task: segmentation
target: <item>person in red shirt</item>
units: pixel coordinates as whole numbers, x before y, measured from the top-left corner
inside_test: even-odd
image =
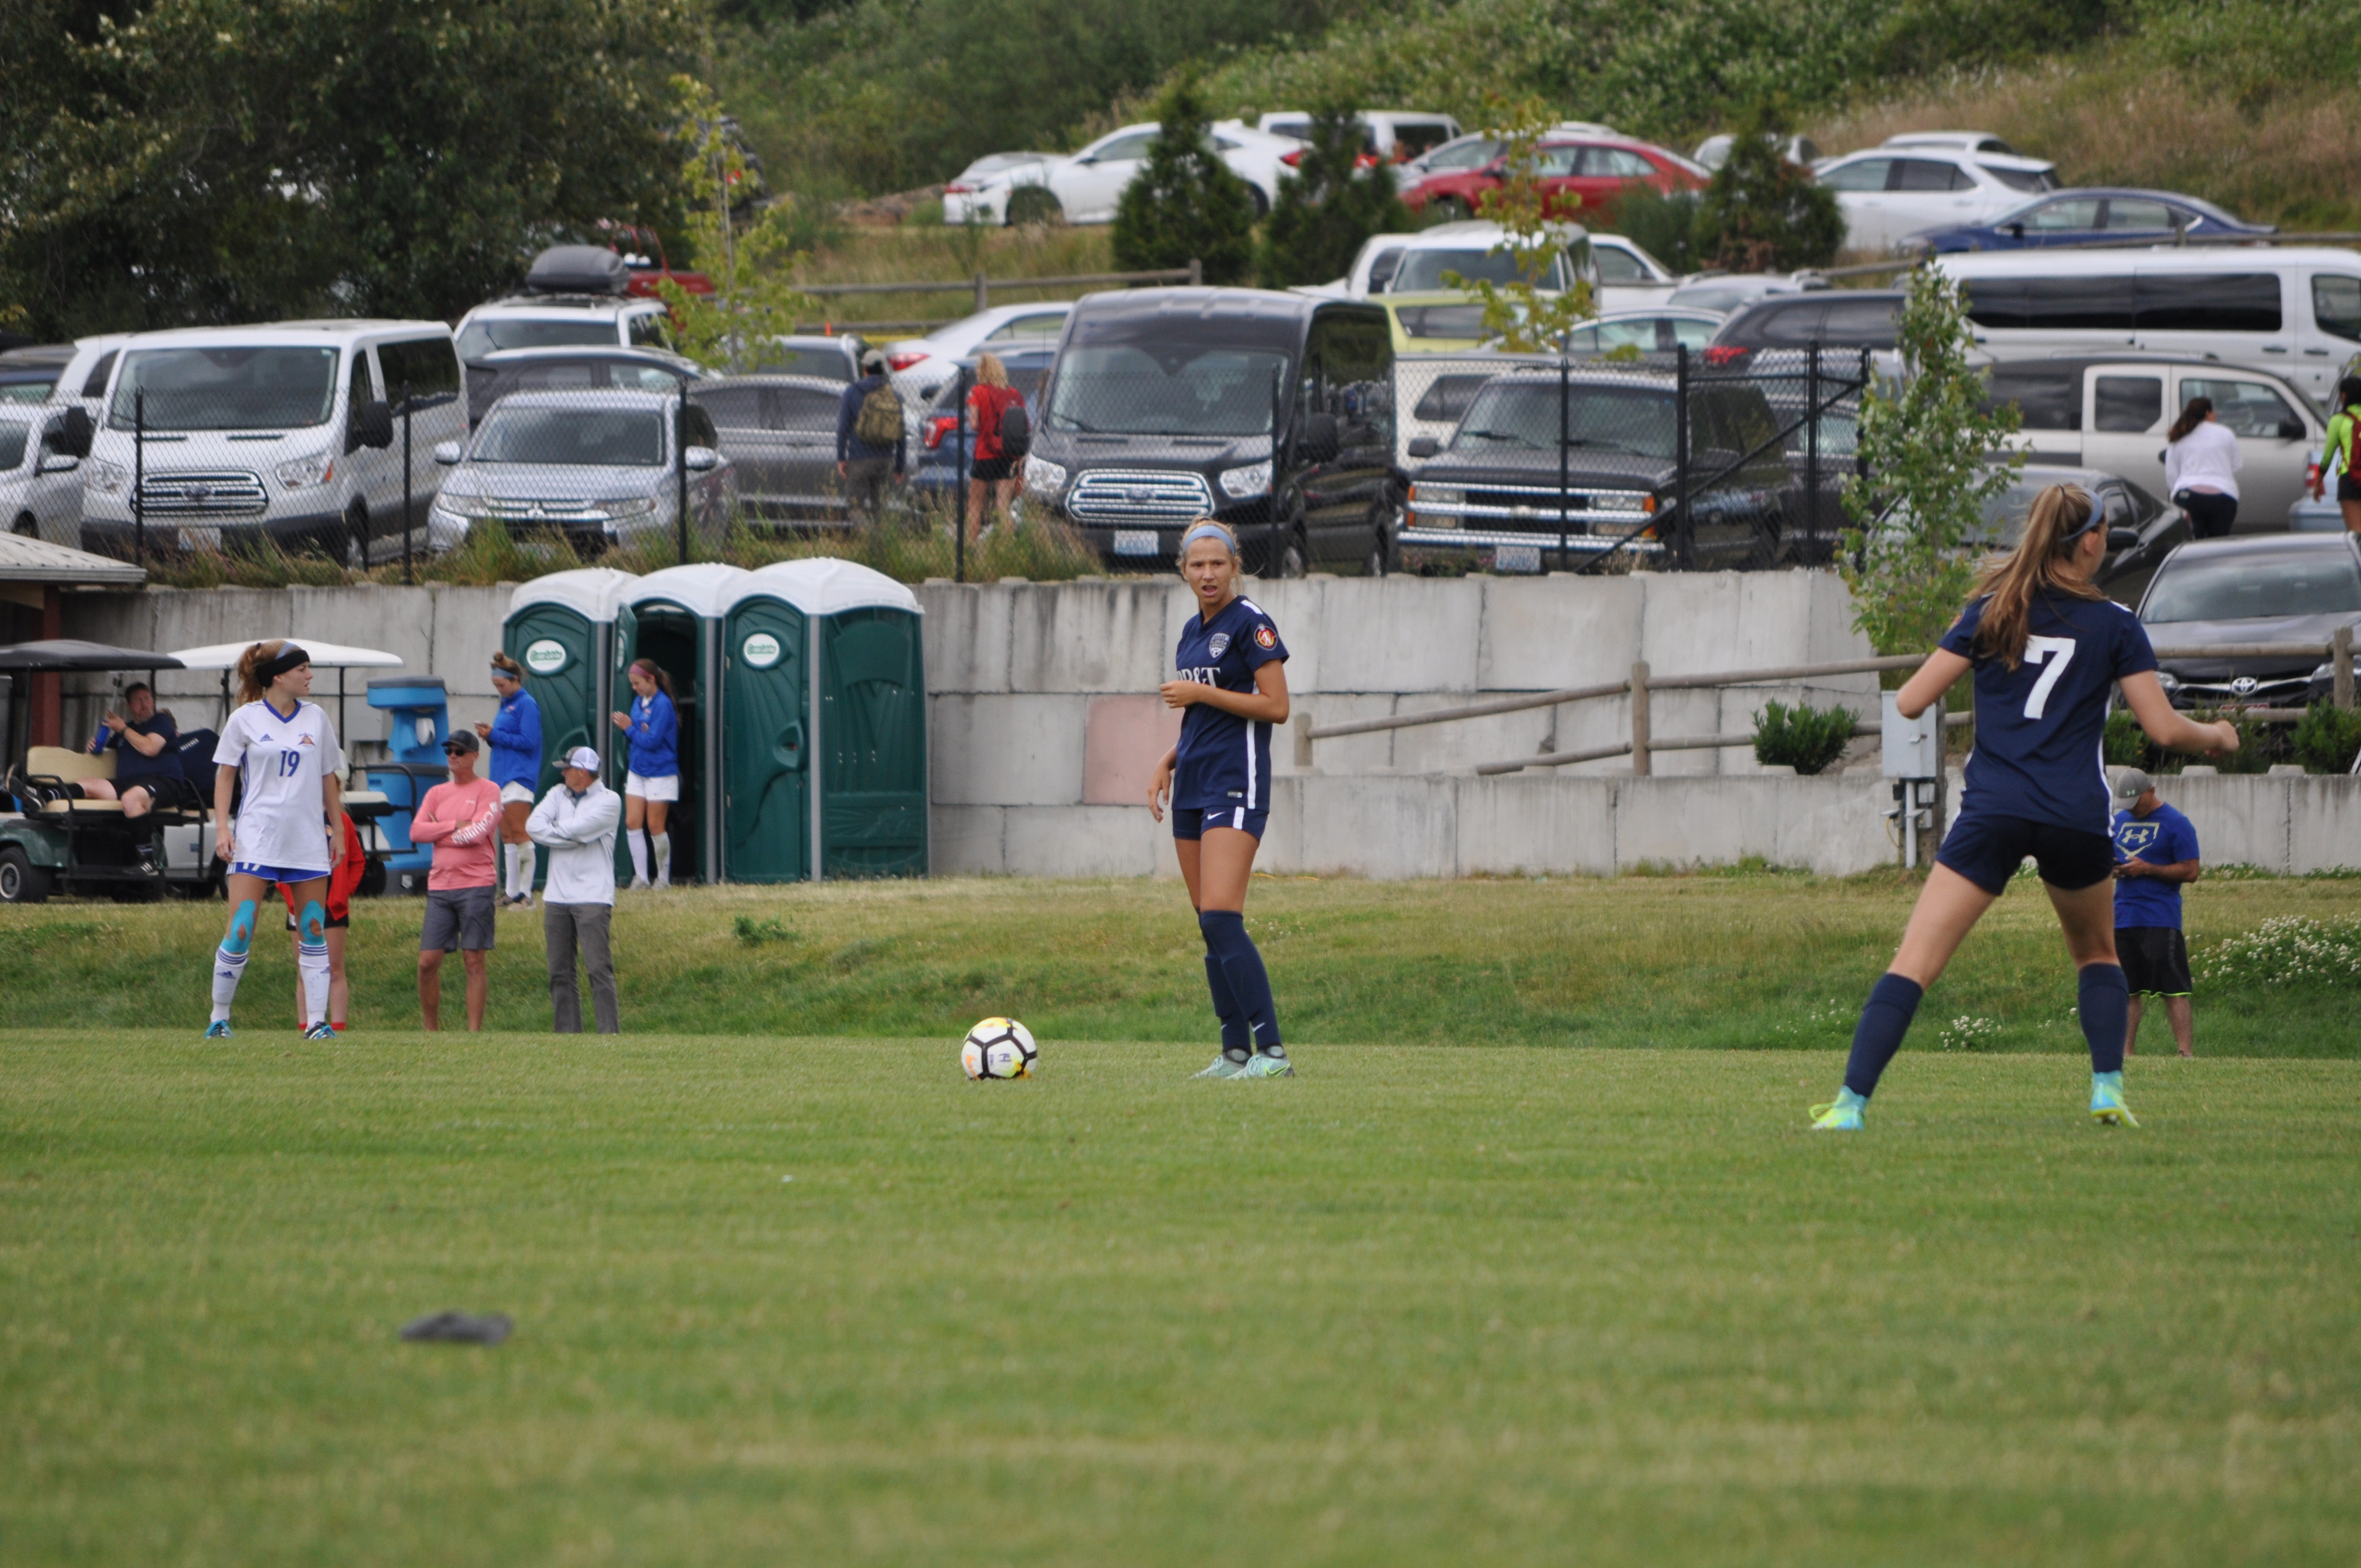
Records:
[[[976,437],[965,522],[971,544],[980,540],[983,514],[988,495],[996,488],[993,510],[1005,521],[1019,482],[1022,458],[1013,458],[1005,453],[1000,437],[1001,416],[1008,408],[1024,406],[1023,395],[1010,386],[1004,363],[994,354],[985,353],[979,357],[976,384],[968,394],[969,418]]]
[[[452,779],[428,790],[412,820],[411,839],[434,847],[419,958],[418,984],[423,1025],[429,1033],[439,1030],[440,968],[447,951],[460,950],[465,970],[468,1031],[480,1032],[488,997],[488,954],[494,944],[494,899],[501,803],[500,787],[475,773],[479,743],[477,735],[462,728],[452,732],[444,746]]]
[[[325,905],[324,936],[330,960],[331,977],[326,1018],[333,1030],[340,1034],[347,1028],[349,991],[345,961],[346,936],[350,921],[350,899],[357,891],[368,863],[366,849],[351,817],[346,816],[344,850],[330,876]],[[291,940],[301,948],[294,887],[282,882],[279,887],[288,905],[287,928]],[[295,1000],[300,1028],[307,1021],[306,1000],[299,973]]]

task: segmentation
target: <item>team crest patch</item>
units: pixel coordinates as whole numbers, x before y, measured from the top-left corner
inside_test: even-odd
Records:
[[[1278,640],[1273,627],[1266,624],[1257,627],[1254,635],[1257,645],[1267,651],[1275,648]]]
[[[1217,660],[1223,657],[1231,643],[1232,639],[1228,633],[1215,633],[1209,639],[1208,652],[1210,657]]]

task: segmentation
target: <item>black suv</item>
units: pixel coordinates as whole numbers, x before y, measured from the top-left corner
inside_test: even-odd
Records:
[[[1265,576],[1301,576],[1313,561],[1357,562],[1374,575],[1391,566],[1404,483],[1393,462],[1392,340],[1384,311],[1364,303],[1245,289],[1175,288],[1109,292],[1087,297],[1073,307],[1036,408],[1035,433],[1024,469],[1027,508],[1042,508],[1077,528],[1110,565],[1148,570],[1172,566],[1187,524],[1211,515],[1237,533],[1250,570]]]
[[[1817,290],[1799,294],[1768,296],[1736,312],[1715,333],[1704,353],[1705,364],[1715,367],[1736,367],[1763,350],[1805,350],[1816,344],[1829,351],[1894,351],[1899,345],[1898,317],[1907,296],[1901,291]]]
[[[1687,466],[1683,471],[1676,376],[1652,370],[1612,372],[1587,368],[1564,376],[1545,368],[1502,374],[1478,391],[1447,445],[1419,469],[1401,540],[1406,552],[1488,552],[1496,569],[1536,571],[1552,556],[1562,565],[1578,565],[1631,538],[1622,549],[1692,565],[1738,567],[1772,565],[1791,551],[1803,500],[1779,438],[1780,425],[1760,388],[1748,381],[1693,381],[1689,389]],[[1686,493],[1686,520],[1675,504]]]

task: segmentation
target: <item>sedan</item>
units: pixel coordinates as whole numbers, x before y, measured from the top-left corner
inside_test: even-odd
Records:
[[[514,532],[553,532],[566,538],[583,555],[598,554],[612,544],[673,538],[685,479],[690,524],[706,543],[719,545],[735,505],[735,473],[719,450],[711,417],[700,407],[645,390],[511,393],[491,411],[467,441],[438,444],[434,461],[450,468],[430,512],[429,548],[456,549],[477,521],[499,521]]]
[[[2246,224],[2208,202],[2181,194],[2125,188],[2078,188],[2043,196],[1980,225],[1934,228],[1905,236],[1896,248],[1910,254],[2000,250],[2147,239],[2169,240],[2178,236],[2231,238],[2269,236],[2277,232],[2276,226]]]
[[[1617,311],[1573,327],[1566,340],[1567,352],[1579,356],[1609,355],[1628,349],[1640,355],[1671,355],[1683,345],[1694,351],[1703,350],[1725,320],[1719,313],[1697,309]]]
[[[1044,216],[1042,199],[1015,200],[1019,191],[1039,191],[1046,185],[1050,169],[1068,161],[1064,155],[1035,152],[1007,152],[989,155],[972,163],[945,186],[942,201],[942,221],[947,225],[986,224],[1003,225]]]
[[[2185,544],[2168,556],[2139,605],[2138,616],[2157,643],[2183,646],[2277,642],[2328,643],[2339,627],[2361,625],[2361,541],[2348,533],[2298,533],[2208,540]],[[2250,703],[2259,706],[2301,706],[2327,699],[2334,670],[2314,654],[2291,658],[2177,658],[2164,663],[2158,677],[2177,707]]]
[[[915,439],[922,413],[954,374],[961,359],[985,351],[1005,355],[1012,349],[1054,347],[1073,307],[1071,302],[1052,301],[993,307],[937,327],[926,336],[895,342],[885,351],[890,378],[904,408],[906,428]]]
[[[840,411],[847,382],[821,377],[764,374],[716,379],[700,385],[692,395],[695,405],[711,415],[719,450],[734,470],[741,501],[751,517],[807,526],[841,526],[848,519],[848,505],[836,472],[836,439]]]
[[[1846,247],[1860,251],[1884,253],[1904,237],[1930,228],[1983,224],[2021,205],[2026,197],[2057,190],[2054,165],[2045,161],[1999,154],[1913,146],[1872,148],[1824,162],[1814,170],[1820,185],[1835,192],[1847,223]]]
[[[1071,224],[1111,223],[1125,190],[1144,167],[1161,127],[1156,123],[1127,126],[1094,141],[1071,157],[1046,168],[1043,181],[1056,205],[1043,216],[1060,217]],[[1279,180],[1293,172],[1284,159],[1301,151],[1301,143],[1229,121],[1214,124],[1209,133],[1213,148],[1230,169],[1246,181],[1255,199],[1257,219],[1267,214],[1277,196]]]
[[[1554,133],[1536,148],[1536,170],[1547,213],[1554,216],[1595,215],[1610,211],[1623,192],[1644,185],[1662,193],[1702,190],[1708,178],[1686,159],[1665,148],[1623,137],[1561,137]],[[1405,184],[1400,198],[1414,213],[1433,209],[1442,221],[1462,221],[1481,212],[1485,194],[1502,189],[1509,178],[1505,155],[1498,155],[1484,164],[1467,169],[1432,171]]]

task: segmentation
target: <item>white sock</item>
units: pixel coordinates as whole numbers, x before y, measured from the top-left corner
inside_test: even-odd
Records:
[[[668,833],[653,835],[656,870],[654,886],[667,888],[670,884],[671,842]]]
[[[318,944],[299,943],[297,964],[304,992],[307,1030],[325,1021],[332,977],[328,949],[324,941]]]
[[[639,830],[627,830],[626,834],[635,883],[645,883],[648,878],[648,855],[644,834]]]
[[[531,873],[528,868],[532,847],[528,845],[508,844],[502,846],[507,894],[511,899],[528,894],[531,887]]]
[[[247,952],[232,953],[225,948],[217,948],[213,968],[212,991],[213,1004],[211,1021],[216,1023],[225,1022],[229,1019],[233,1002],[248,959]]]
[[[520,873],[518,894],[522,897],[530,897],[533,893],[538,872],[539,847],[530,843],[518,846]]]
[[[504,842],[501,846],[502,887],[503,896],[512,898],[516,893],[518,846]]]

